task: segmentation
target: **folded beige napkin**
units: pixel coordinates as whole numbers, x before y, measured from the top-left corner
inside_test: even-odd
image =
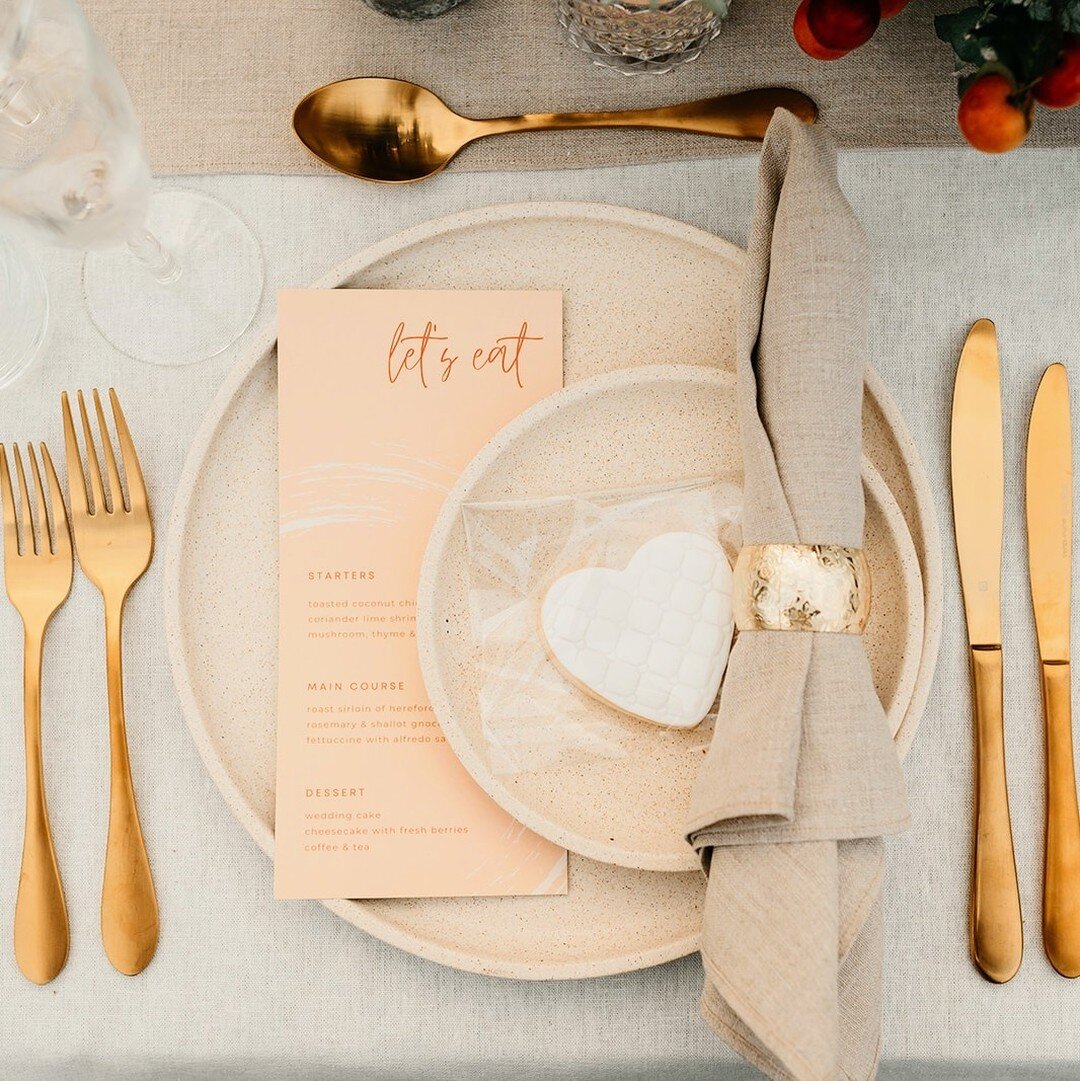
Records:
[[[880,1032],[882,835],[900,830],[909,821],[902,775],[860,636],[789,631],[750,631],[740,634],[730,658],[713,742],[694,789],[688,833],[709,873],[702,942],[705,983],[702,1012],[715,1031],[761,1071],[777,1079],[871,1078],[876,1070]],[[738,332],[737,368],[744,467],[744,543],[810,543],[862,547],[864,516],[861,470],[861,419],[870,274],[864,236],[837,183],[835,150],[825,133],[778,112],[765,139]]]

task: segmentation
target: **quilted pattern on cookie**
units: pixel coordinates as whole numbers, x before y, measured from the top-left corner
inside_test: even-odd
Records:
[[[716,697],[726,664],[733,631],[731,566],[720,544],[706,536],[687,531],[658,535],[638,549],[624,570],[585,568],[559,578],[548,591],[541,606],[540,623],[547,650],[566,674],[585,691],[628,714],[669,727],[688,728],[698,724],[708,713]]]

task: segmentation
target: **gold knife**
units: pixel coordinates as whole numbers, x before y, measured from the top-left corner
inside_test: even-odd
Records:
[[[1046,955],[1059,974],[1072,978],[1080,976],[1080,814],[1078,810],[1072,746],[1070,656],[1072,520],[1072,440],[1067,373],[1063,365],[1055,363],[1045,371],[1032,410],[1027,442],[1026,501],[1030,578],[1041,665],[1045,721],[1046,791],[1046,824],[1043,905],[1043,939]]]
[[[954,391],[951,434],[952,491],[956,541],[970,650],[975,736],[975,804],[972,875],[969,917],[970,950],[974,964],[990,981],[1004,984],[1016,974],[1022,959],[1023,940],[1021,912],[1007,794],[1003,716],[1003,679],[1000,616],[1001,557],[1004,508],[1004,453],[999,360],[994,323],[983,318],[972,326],[960,357]]]

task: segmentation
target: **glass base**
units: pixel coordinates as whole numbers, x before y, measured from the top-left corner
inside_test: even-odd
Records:
[[[383,14],[406,20],[417,20],[430,18],[444,13],[459,5],[464,0],[366,0],[369,6]]]
[[[570,39],[579,49],[591,55],[593,64],[598,67],[624,75],[652,74],[657,75],[665,74],[680,66],[698,59],[707,44],[719,34],[719,29],[699,46],[680,53],[663,55],[646,59],[608,53],[570,34]]]
[[[630,6],[609,0],[558,0],[558,18],[572,44],[590,56],[596,65],[623,74],[662,74],[698,58],[704,49],[721,32],[724,14],[704,8],[697,0],[662,0],[656,7],[636,5]]]
[[[231,208],[211,196],[181,188],[156,192],[150,200],[144,228],[158,241],[175,270],[161,279],[127,247],[89,252],[83,266],[83,290],[91,319],[104,337],[122,353],[144,362],[168,366],[185,365],[218,355],[235,342],[251,324],[263,293],[264,273],[261,251],[252,231]]]
[[[50,309],[46,281],[38,264],[22,249],[4,237],[0,237],[0,390],[12,383],[30,367],[42,350],[47,336]]]

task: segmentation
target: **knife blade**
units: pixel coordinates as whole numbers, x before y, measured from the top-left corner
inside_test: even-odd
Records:
[[[1071,561],[1072,535],[1072,441],[1067,373],[1063,365],[1055,364],[1046,369],[1033,404],[1028,435],[1026,473],[1026,510],[1031,588],[1040,655],[1044,663],[1069,663],[1070,657]]]
[[[973,325],[964,345],[956,375],[952,416],[952,475],[955,530],[968,633],[971,646],[1001,646],[1000,590],[1004,500],[1004,457],[1000,373],[995,326],[990,320],[981,320]]]
[[[1004,984],[1014,976],[1022,960],[1022,923],[1007,792],[1003,714],[1003,676],[1000,618],[1001,557],[1004,511],[1004,458],[999,355],[994,324],[984,318],[973,324],[961,353],[954,390],[951,432],[952,494],[957,551],[969,643],[975,737],[974,819],[971,893],[969,909],[969,943],[973,964],[991,981]]]
[[[1072,979],[1080,974],[1080,824],[1073,762],[1070,651],[1072,534],[1072,437],[1067,373],[1063,365],[1055,364],[1045,370],[1034,402],[1028,432],[1026,475],[1026,508],[1030,581],[1040,656],[1045,720],[1046,790],[1046,820],[1043,898],[1043,938],[1045,951],[1056,971]]]

